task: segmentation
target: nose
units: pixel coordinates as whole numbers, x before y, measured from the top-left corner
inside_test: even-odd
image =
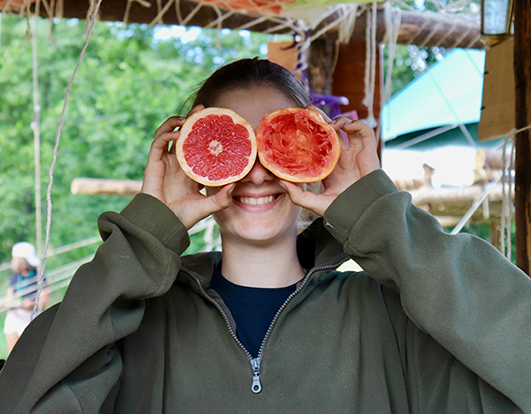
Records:
[[[274,179],[274,175],[261,164],[258,158],[257,158],[251,170],[241,181],[247,181],[257,185],[261,184],[266,181]]]

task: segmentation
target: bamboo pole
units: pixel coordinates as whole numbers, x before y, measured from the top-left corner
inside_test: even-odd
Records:
[[[529,275],[530,271],[531,249],[531,161],[530,131],[526,130],[517,134],[515,141],[516,154],[515,159],[515,213],[516,235],[516,265]],[[515,98],[516,110],[516,128],[521,129],[531,125],[531,52],[531,3],[527,0],[515,0],[515,16],[514,29],[515,33],[514,50],[514,65],[516,94]]]
[[[120,180],[91,178],[76,178],[72,181],[71,188],[72,194],[95,195],[109,195],[132,196],[140,192],[142,181],[130,180]]]

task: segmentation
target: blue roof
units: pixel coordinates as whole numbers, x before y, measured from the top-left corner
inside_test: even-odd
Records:
[[[454,124],[466,124],[479,122],[481,111],[484,67],[485,63],[485,51],[470,49],[454,49],[446,55],[443,60],[435,64],[427,71],[410,83],[392,98],[384,107],[382,111],[382,134],[385,141],[410,132]]]

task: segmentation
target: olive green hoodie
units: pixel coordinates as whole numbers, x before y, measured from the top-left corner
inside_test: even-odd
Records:
[[[186,230],[171,211],[156,199],[140,193],[121,213],[103,213],[98,222],[103,241],[93,261],[79,268],[62,302],[43,313],[27,328],[0,374],[0,413],[255,413],[452,413],[531,413],[531,280],[487,243],[469,234],[446,235],[433,217],[412,205],[409,193],[398,192],[384,172],[376,171],[355,183],[331,205],[324,216],[298,237],[301,265],[312,269],[279,311],[265,339],[258,359],[251,359],[234,334],[234,322],[219,296],[208,288],[213,268],[221,259],[219,252],[180,257],[189,243]],[[359,263],[365,272],[340,272],[333,270],[349,256]]]

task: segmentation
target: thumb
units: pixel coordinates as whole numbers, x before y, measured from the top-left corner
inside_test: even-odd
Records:
[[[229,207],[232,203],[232,199],[231,195],[233,190],[234,190],[235,184],[229,184],[220,189],[218,192],[210,196],[203,196],[201,195],[199,199],[195,201],[194,205],[186,209],[186,213],[181,218],[181,220],[188,230],[196,224],[196,223],[212,214]]]
[[[201,201],[200,205],[197,206],[198,210],[198,214],[200,214],[206,217],[213,213],[224,209],[228,207],[232,204],[232,193],[235,187],[235,183],[231,183],[222,187],[218,192],[209,196],[204,197]]]
[[[280,180],[279,183],[287,192],[292,202],[295,204],[312,211],[322,217],[326,208],[322,208],[321,205],[320,195],[315,194],[309,191],[305,190],[293,183],[284,180]]]

